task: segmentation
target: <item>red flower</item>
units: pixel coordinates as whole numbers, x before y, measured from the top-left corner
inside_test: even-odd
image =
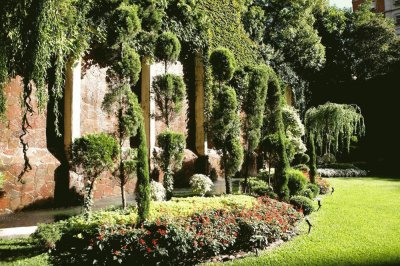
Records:
[[[152,243],[154,247],[156,247],[158,243],[156,242],[159,240],[155,239],[152,239]]]
[[[160,229],[159,228],[157,232],[161,235],[166,235],[166,230]]]
[[[146,250],[148,254],[149,253],[152,252],[152,249],[148,247]]]
[[[121,252],[117,250],[115,250],[114,253],[114,255],[118,255],[116,256],[120,255]]]
[[[146,242],[142,239],[140,239],[139,242],[141,245],[145,245]]]

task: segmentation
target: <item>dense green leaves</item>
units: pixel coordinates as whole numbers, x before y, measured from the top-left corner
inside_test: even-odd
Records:
[[[338,152],[342,149],[349,151],[350,147],[351,139],[354,135],[359,136],[363,136],[365,133],[365,128],[364,119],[361,113],[361,109],[357,105],[337,104],[328,102],[327,104],[321,105],[316,108],[311,108],[306,112],[305,123],[307,131],[307,134],[312,134],[317,147],[321,153],[334,154]]]
[[[137,155],[137,163],[136,168],[137,172],[136,195],[136,199],[138,207],[138,224],[142,224],[147,218],[149,214],[150,208],[150,196],[151,198],[150,189],[149,167],[148,152],[144,123],[143,119],[139,126],[138,133],[138,139],[139,145]]]
[[[240,134],[240,120],[238,112],[239,105],[238,104],[235,90],[228,86],[224,85],[219,89],[217,89],[214,100],[212,115],[210,121],[210,131],[213,143],[217,149],[222,151],[222,159],[221,163],[224,170],[226,186],[226,194],[231,194],[232,190],[231,178],[236,172],[240,170],[243,160],[243,147],[241,146],[239,138]]]
[[[178,58],[181,51],[181,45],[176,35],[171,32],[165,32],[161,34],[160,34],[156,42],[155,49],[155,56],[157,60],[162,61],[167,63],[176,61]]]
[[[155,102],[159,110],[161,117],[168,126],[174,117],[181,111],[185,101],[186,95],[186,87],[182,77],[172,74],[166,74],[164,75],[160,75],[155,77],[153,83],[153,89],[155,97]]]
[[[92,134],[76,139],[73,143],[71,149],[71,157],[72,161],[71,163],[77,173],[83,174],[86,180],[85,189],[86,193],[84,201],[84,210],[86,215],[89,215],[89,213],[93,204],[93,191],[96,179],[98,178],[100,174],[107,170],[111,170],[115,167],[115,163],[118,157],[120,151],[117,143],[113,137],[103,134]]]
[[[232,79],[236,66],[236,61],[234,56],[231,51],[225,48],[216,48],[211,54],[209,60],[214,78],[219,82],[228,81]]]
[[[159,134],[157,138],[158,145],[161,149],[160,153],[155,157],[161,169],[164,173],[164,186],[166,190],[167,194],[166,193],[167,199],[171,199],[172,195],[173,187],[173,172],[181,167],[184,155],[184,151],[186,143],[185,136],[181,133],[179,133],[167,130]]]

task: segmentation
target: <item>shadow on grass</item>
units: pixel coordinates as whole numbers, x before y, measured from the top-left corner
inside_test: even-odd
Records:
[[[15,261],[23,259],[31,258],[45,253],[43,249],[35,245],[27,239],[21,239],[19,240],[0,240],[0,262],[6,262]]]

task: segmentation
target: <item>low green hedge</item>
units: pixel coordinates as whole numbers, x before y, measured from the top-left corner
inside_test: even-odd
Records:
[[[300,210],[302,211],[304,215],[308,215],[314,211],[315,209],[312,200],[306,197],[302,196],[295,196],[290,199],[290,203],[298,210]]]

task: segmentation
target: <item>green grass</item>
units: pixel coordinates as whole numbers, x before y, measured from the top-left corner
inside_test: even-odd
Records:
[[[275,249],[261,253],[260,257],[251,257],[228,264],[237,265],[400,265],[400,179],[362,178],[364,179],[330,179],[331,183],[335,188],[335,193],[322,198],[322,207],[319,211],[309,216],[314,226],[309,236],[307,233],[307,228],[304,222],[301,226],[302,235],[298,236],[292,241],[286,243]]]
[[[43,251],[35,246],[29,239],[14,239],[12,240],[0,240],[0,265],[23,265],[42,266],[49,265],[48,261],[48,257],[46,253],[43,253]]]
[[[307,234],[307,227],[303,223],[300,228],[302,234],[294,239],[273,250],[262,253],[260,257],[252,257],[235,261],[233,265],[400,265],[400,179],[362,178],[364,179],[334,179],[330,180],[335,189],[334,195],[329,195],[322,198],[323,207],[319,211],[309,216],[314,226],[309,236]],[[32,265],[37,266],[48,265],[47,256],[37,249],[27,240],[0,240],[0,265]]]

